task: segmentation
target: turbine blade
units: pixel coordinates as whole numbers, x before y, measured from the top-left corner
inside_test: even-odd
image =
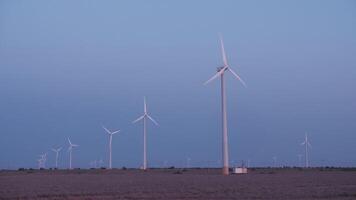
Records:
[[[102,126],[105,131],[110,134],[112,133],[106,128],[107,127]]]
[[[241,78],[238,74],[229,67],[228,70],[242,83],[245,88],[246,86],[246,84]]]
[[[225,66],[229,65],[227,64],[227,60],[225,51],[224,46],[223,39],[221,34],[219,34],[221,47],[222,54],[224,66]]]
[[[72,144],[69,138],[68,137],[68,141],[70,145]]]
[[[133,121],[132,123],[135,123],[143,119],[145,115],[142,116]]]
[[[144,95],[144,112],[146,115],[147,111],[147,106],[146,101],[146,97]]]
[[[205,85],[207,84],[218,77],[222,74],[224,73],[226,67],[223,68],[214,75],[208,80],[203,84]]]
[[[158,124],[151,116],[147,115],[147,116],[154,124],[158,126]]]
[[[302,142],[301,145],[305,145],[305,142]]]
[[[120,130],[118,130],[113,132],[110,134],[114,134],[120,132]]]

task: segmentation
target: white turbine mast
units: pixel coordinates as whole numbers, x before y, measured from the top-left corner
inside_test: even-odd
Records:
[[[147,108],[146,99],[144,96],[144,114],[132,122],[135,123],[139,121],[143,120],[143,146],[144,144],[143,151],[143,165],[142,169],[145,170],[147,169],[147,152],[146,147],[147,149],[146,138],[146,120],[148,119],[154,123],[154,124],[158,126],[158,124],[148,113]]]
[[[62,149],[62,147],[60,147],[56,149],[54,148],[52,148],[52,151],[56,153],[55,162],[55,168],[58,168],[58,161],[59,153]]]
[[[233,76],[237,79],[246,87],[245,83],[236,72],[232,70],[228,64],[227,59],[225,52],[222,36],[220,34],[220,41],[222,54],[223,62],[223,66],[217,68],[217,73],[203,84],[207,84],[213,80],[219,77],[221,78],[221,96],[222,118],[222,147],[223,165],[223,169],[222,173],[225,175],[229,175],[229,163],[228,142],[228,134],[226,106],[226,97],[225,86],[224,75],[225,71],[227,71],[231,72]]]
[[[300,144],[305,146],[305,167],[308,168],[309,166],[309,155],[308,151],[310,147],[311,149],[311,144],[309,142],[308,137],[306,132],[305,137],[304,141]]]
[[[69,146],[68,150],[69,154],[69,169],[72,169],[72,153],[73,147],[77,147],[80,145],[74,144],[72,143],[68,137]]]
[[[112,131],[108,130],[106,127],[102,126],[105,131],[109,134],[109,169],[112,169],[112,136],[116,133],[120,132],[120,130]]]

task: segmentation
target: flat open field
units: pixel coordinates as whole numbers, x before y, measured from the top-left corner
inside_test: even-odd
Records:
[[[145,172],[137,170],[97,170],[62,170],[52,171],[48,170],[20,171],[0,171],[0,199],[166,199],[237,199],[356,199],[356,171],[333,170],[323,171],[316,169],[303,170],[293,169],[256,169],[245,175],[238,175],[222,176],[219,169],[190,169],[186,170],[170,169],[158,169]]]

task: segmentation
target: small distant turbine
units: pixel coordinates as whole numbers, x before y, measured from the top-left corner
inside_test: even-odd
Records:
[[[143,170],[146,170],[147,168],[147,152],[146,147],[147,149],[146,140],[146,121],[147,119],[151,120],[154,124],[158,126],[158,123],[149,115],[148,115],[146,102],[146,98],[144,96],[144,114],[142,116],[132,122],[135,123],[141,120],[143,120],[143,146],[144,144],[143,151]]]
[[[41,158],[38,160],[42,160],[40,161],[41,165],[40,168],[45,168],[47,157],[47,152],[45,153],[40,155]]]
[[[113,134],[120,132],[120,130],[112,131],[112,132],[106,128],[107,127],[102,126],[105,131],[109,134],[109,169],[112,169],[112,138]]]
[[[309,166],[309,161],[308,152],[308,148],[311,147],[311,144],[309,143],[307,133],[306,132],[305,137],[304,141],[300,144],[302,145],[305,145],[305,167],[308,168]]]
[[[275,156],[274,155],[273,160],[274,168],[278,167],[277,166],[277,157]]]
[[[59,152],[61,151],[62,147],[56,149],[52,148],[52,152],[53,150],[56,154],[55,161],[55,168],[58,168],[58,162]]]
[[[69,154],[69,169],[72,169],[72,153],[73,147],[78,147],[79,145],[71,143],[70,139],[68,137],[69,146],[68,150]]]
[[[187,159],[186,168],[190,168],[190,166],[191,158],[187,157]]]
[[[38,169],[41,169],[42,167],[43,160],[40,158],[41,159],[37,159],[38,165]]]
[[[246,87],[245,83],[236,72],[232,70],[229,66],[227,62],[227,58],[225,52],[222,36],[220,36],[220,41],[223,60],[223,66],[217,68],[217,73],[213,76],[207,81],[203,84],[207,84],[213,80],[219,77],[221,78],[221,95],[222,117],[222,145],[223,167],[223,172],[222,170],[223,175],[228,175],[229,173],[229,165],[228,144],[228,133],[226,105],[225,83],[224,78],[225,71],[228,71]]]
[[[104,163],[102,159],[100,159],[99,162],[99,167],[103,167],[103,163]]]

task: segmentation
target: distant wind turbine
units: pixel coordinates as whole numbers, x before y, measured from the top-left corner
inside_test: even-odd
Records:
[[[103,167],[103,163],[104,163],[102,158],[101,160],[100,158],[99,163],[99,167]]]
[[[222,36],[220,34],[220,41],[223,60],[223,66],[217,68],[217,73],[213,76],[207,81],[203,84],[207,84],[213,80],[219,77],[221,78],[221,95],[222,117],[222,143],[223,165],[223,174],[228,176],[229,172],[229,165],[228,144],[228,134],[226,106],[226,97],[224,75],[225,71],[227,71],[231,72],[236,79],[237,79],[246,87],[245,83],[236,72],[232,70],[229,66],[227,62],[227,58],[225,52]]]
[[[45,165],[47,153],[43,154],[40,154],[39,157],[41,158],[37,159],[38,165],[38,169],[45,168]]]
[[[302,145],[305,145],[305,167],[308,168],[309,166],[308,148],[311,147],[311,144],[309,143],[307,133],[306,132],[305,137],[304,141],[300,144]]]
[[[38,169],[41,169],[43,160],[40,158],[38,160],[37,158],[38,165]]]
[[[158,126],[158,123],[149,115],[148,115],[146,102],[146,98],[144,96],[144,114],[140,117],[133,121],[133,123],[135,123],[141,120],[143,120],[143,146],[144,144],[143,151],[143,170],[146,170],[147,168],[147,152],[146,147],[147,149],[146,140],[146,121],[147,119],[151,120],[154,124]]]
[[[53,150],[56,154],[55,161],[55,168],[58,168],[58,160],[59,152],[61,151],[62,147],[56,149],[52,148],[52,152]]]
[[[41,167],[39,168],[45,168],[47,157],[47,152],[45,153],[40,155],[41,158],[39,159],[41,164]]]
[[[112,132],[106,128],[107,127],[102,126],[105,131],[109,134],[109,169],[112,169],[112,138],[113,134],[120,132],[120,130],[112,131]]]
[[[275,156],[274,155],[273,160],[274,168],[278,167],[277,166],[277,157]]]
[[[190,168],[190,166],[191,158],[187,157],[187,159],[186,168]]]
[[[73,147],[78,147],[79,145],[71,143],[70,139],[68,137],[69,147],[68,149],[69,153],[69,169],[72,169],[72,153]]]

